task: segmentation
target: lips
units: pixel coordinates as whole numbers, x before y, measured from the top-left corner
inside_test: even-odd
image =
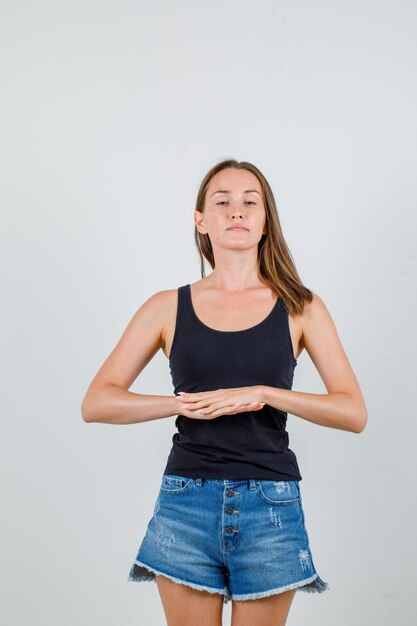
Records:
[[[231,227],[226,230],[235,230],[237,231],[246,230],[244,231],[249,230],[247,228],[243,227]]]

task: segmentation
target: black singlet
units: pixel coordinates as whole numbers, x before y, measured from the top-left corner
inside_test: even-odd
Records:
[[[208,391],[223,388],[263,385],[288,389],[292,388],[293,376],[297,361],[294,355],[289,328],[287,308],[282,298],[278,298],[271,312],[263,321],[247,329],[235,331],[221,331],[208,327],[197,317],[192,304],[190,284],[178,288],[178,302],[175,331],[169,361],[174,393]],[[249,479],[282,480],[302,480],[295,453],[289,449],[289,436],[286,430],[287,413],[266,404],[260,410],[220,416],[213,419],[194,419],[179,414],[174,422],[178,430],[172,437],[172,447],[163,473],[195,478],[243,480]]]

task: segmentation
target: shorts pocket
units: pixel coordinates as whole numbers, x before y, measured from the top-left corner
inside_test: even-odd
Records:
[[[296,480],[284,481],[262,480],[258,480],[258,492],[261,498],[269,504],[280,506],[289,506],[298,504],[300,501],[300,496],[298,484]]]
[[[169,495],[177,495],[182,494],[188,491],[192,486],[194,482],[193,478],[185,477],[177,475],[167,474],[163,474],[162,479],[160,490],[161,493]]]

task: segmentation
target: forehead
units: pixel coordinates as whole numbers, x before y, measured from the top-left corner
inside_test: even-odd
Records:
[[[207,197],[219,190],[229,190],[232,192],[239,192],[250,189],[257,190],[262,196],[262,187],[257,177],[249,170],[228,168],[219,172],[211,179],[207,189]]]

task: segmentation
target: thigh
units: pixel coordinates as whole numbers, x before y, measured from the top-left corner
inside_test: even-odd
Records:
[[[281,593],[254,600],[236,601],[232,601],[232,617],[231,626],[285,626],[290,608],[297,589],[292,589]]]
[[[218,593],[213,593],[203,590],[197,590],[180,583],[177,583],[162,575],[157,575],[156,580],[164,611],[168,626],[194,626],[197,624],[200,626],[222,626],[223,600],[223,596]]]

